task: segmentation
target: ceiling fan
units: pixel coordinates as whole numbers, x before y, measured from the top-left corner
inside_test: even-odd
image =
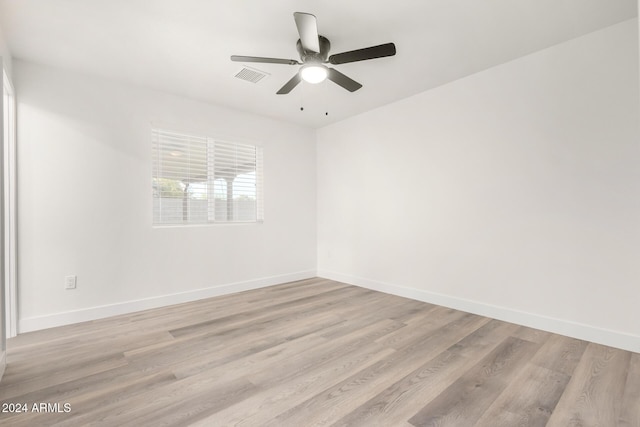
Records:
[[[328,79],[351,92],[361,89],[362,85],[333,68],[325,67],[327,63],[335,65],[396,55],[396,49],[393,42],[336,54],[329,56],[330,44],[328,39],[318,34],[316,18],[313,14],[295,12],[294,17],[299,36],[296,46],[302,62],[292,59],[286,59],[233,55],[230,60],[238,62],[251,62],[293,65],[302,65],[297,73],[279,90],[276,94],[287,94],[297,86],[302,80],[314,84]]]

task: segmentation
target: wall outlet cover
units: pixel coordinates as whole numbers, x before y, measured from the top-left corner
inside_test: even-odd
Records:
[[[77,280],[77,276],[73,275],[69,275],[65,277],[65,289],[69,290],[70,289],[76,289]]]

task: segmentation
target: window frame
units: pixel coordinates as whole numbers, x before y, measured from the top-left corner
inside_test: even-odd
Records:
[[[225,225],[260,224],[264,222],[264,150],[262,144],[235,139],[213,137],[195,133],[170,130],[164,127],[152,126],[151,135],[152,220],[152,227],[187,227],[217,225]],[[248,219],[239,219],[237,209],[242,199],[232,192],[232,199],[228,199],[229,193],[222,199],[214,184],[220,179],[220,161],[216,157],[216,151],[233,150],[237,157],[234,161],[221,163],[234,173],[239,171],[238,161],[249,161],[249,166],[253,161],[255,177],[253,183],[255,187],[253,194],[249,194],[249,200],[253,200],[252,216]],[[178,162],[191,173],[191,151],[196,143],[205,144],[206,162],[199,166],[202,172],[206,169],[206,178],[200,181],[190,181],[191,177],[186,175],[184,179],[170,177],[173,174],[179,177],[178,172],[160,172],[164,160],[171,152],[166,151],[169,138],[183,139],[189,160],[184,162]],[[173,180],[180,183],[184,191],[182,220],[162,219],[162,209],[157,203],[162,203],[162,199],[172,199],[172,197],[158,197],[157,179]],[[192,202],[195,198],[187,197],[190,184],[204,184],[206,212],[202,210],[201,215],[206,215],[206,219],[195,220],[189,217],[198,209],[192,210]],[[232,183],[239,177],[247,174],[235,173]],[[224,203],[225,209],[221,212],[220,203]],[[247,153],[253,150],[255,154],[247,157]],[[221,215],[227,215],[226,219],[220,219]],[[229,215],[237,215],[231,219]]]

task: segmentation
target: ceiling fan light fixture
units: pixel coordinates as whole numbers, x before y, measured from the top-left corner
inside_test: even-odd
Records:
[[[328,76],[328,68],[320,64],[306,64],[301,68],[300,73],[302,79],[307,82],[312,84],[316,84],[321,82],[325,80]]]

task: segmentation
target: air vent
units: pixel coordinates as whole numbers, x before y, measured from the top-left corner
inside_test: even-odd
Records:
[[[252,83],[257,83],[265,77],[269,75],[268,73],[249,67],[243,66],[235,75],[235,77]]]

